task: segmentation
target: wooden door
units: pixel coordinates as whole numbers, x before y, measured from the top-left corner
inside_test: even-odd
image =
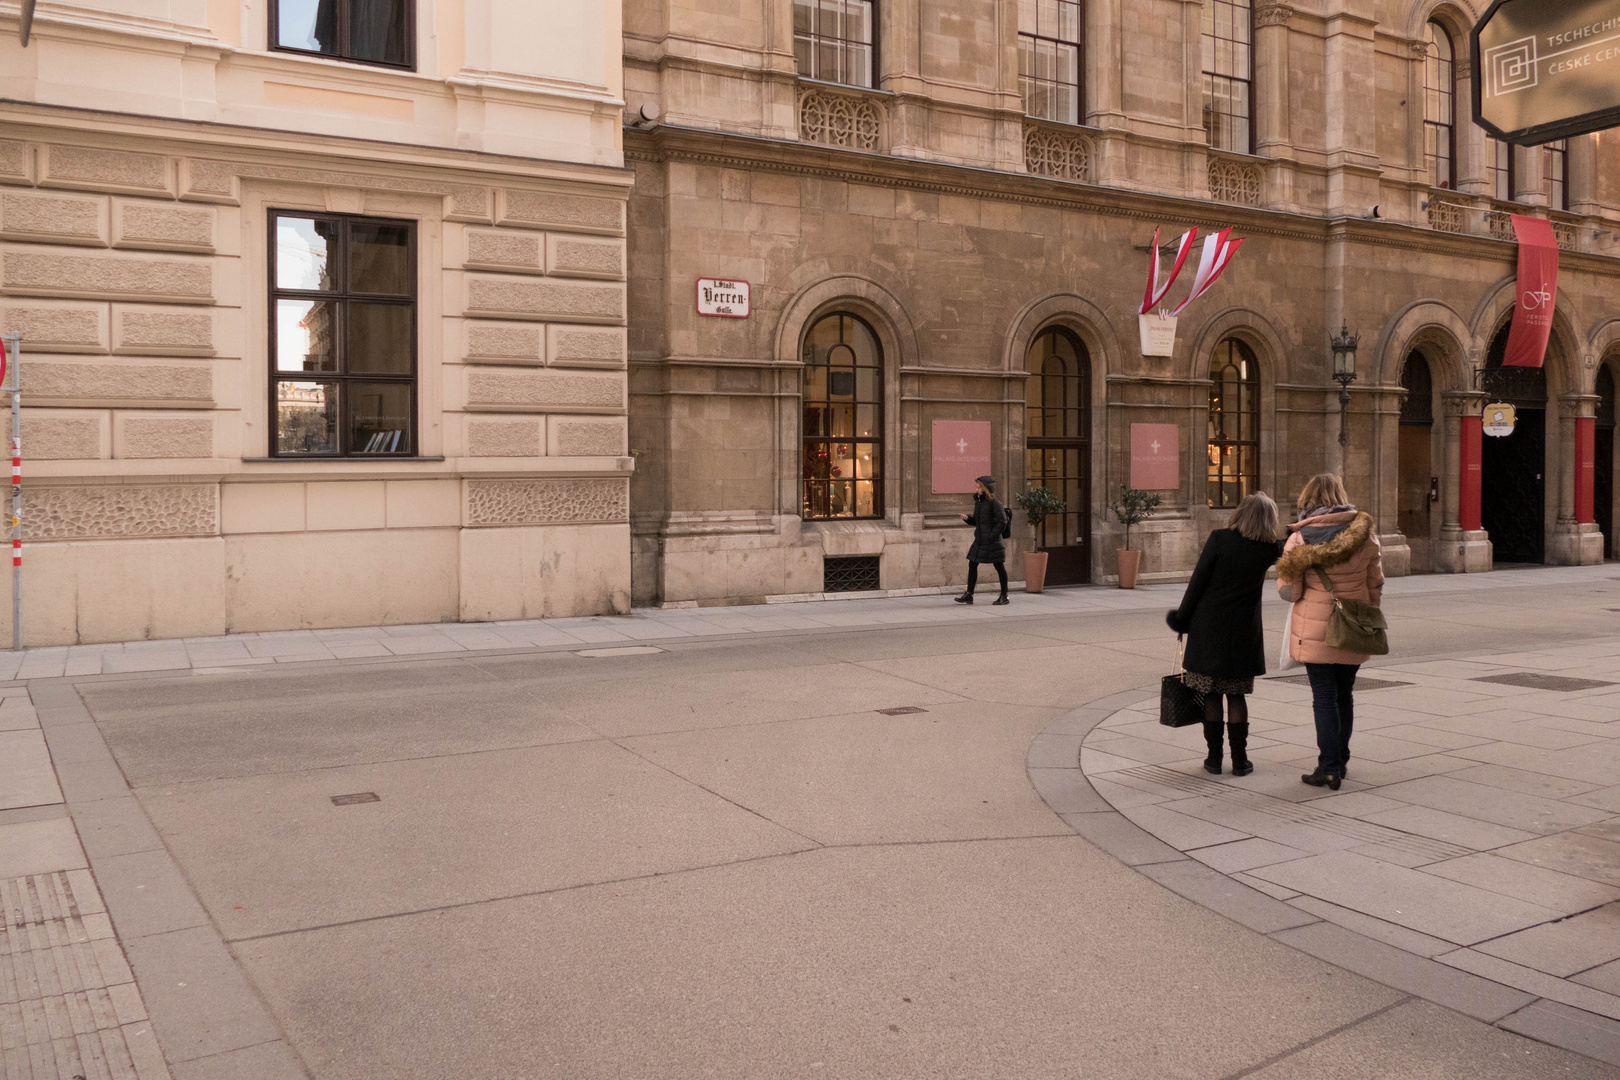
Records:
[[[1084,344],[1068,331],[1056,328],[1042,332],[1032,344],[1027,358],[1026,417],[1026,486],[1045,486],[1066,504],[1066,513],[1047,518],[1038,535],[1039,548],[1049,554],[1046,584],[1056,586],[1091,582],[1090,363]]]

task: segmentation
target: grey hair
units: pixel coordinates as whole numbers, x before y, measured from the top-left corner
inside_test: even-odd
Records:
[[[1231,518],[1228,526],[1250,540],[1265,542],[1275,542],[1282,534],[1279,510],[1274,501],[1265,492],[1258,492],[1243,498]]]

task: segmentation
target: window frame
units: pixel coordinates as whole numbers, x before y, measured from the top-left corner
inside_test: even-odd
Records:
[[[1457,190],[1457,98],[1456,75],[1457,53],[1456,43],[1448,28],[1431,18],[1425,25],[1426,47],[1423,64],[1422,129],[1424,136],[1423,152],[1427,186],[1442,190]],[[1438,155],[1431,155],[1428,147],[1430,129],[1445,129],[1446,175],[1445,182],[1437,182],[1436,164],[1440,159]],[[1439,95],[1442,101],[1449,103],[1449,120],[1431,120],[1429,109],[1431,93]],[[1430,86],[1430,77],[1432,65],[1444,65],[1445,85]],[[1437,40],[1444,40],[1449,57],[1438,57]]]
[[[832,401],[830,381],[826,395],[812,403],[806,383],[812,366],[833,366],[801,363],[799,402],[799,477],[798,508],[803,521],[881,520],[886,518],[885,487],[885,459],[888,386],[882,339],[870,322],[848,309],[834,308],[808,321],[800,338],[800,356],[817,328],[830,319],[847,319],[863,328],[870,337],[877,354],[873,365],[852,364],[852,372],[866,366],[875,371],[876,402],[863,402],[860,397],[858,375],[849,401],[858,427],[860,405],[875,406],[876,415],[873,436],[810,435],[806,432],[805,413],[810,404],[817,403],[830,408]],[[810,514],[812,483],[820,482],[828,485],[830,504],[831,480],[805,475],[811,444],[830,446],[840,442],[850,443],[856,456],[862,446],[872,447],[872,514]],[[858,510],[858,477],[851,477],[852,507]],[[850,348],[841,323],[839,345]]]
[[[1492,197],[1497,201],[1509,202],[1516,201],[1517,172],[1515,148],[1513,144],[1487,136],[1487,144],[1493,152],[1494,160],[1487,163],[1487,171],[1492,181]],[[1498,164],[1505,157],[1506,167]],[[1506,193],[1502,194],[1502,184],[1505,184]]]
[[[268,457],[280,460],[319,461],[382,461],[421,458],[421,406],[420,321],[421,290],[419,274],[420,221],[409,218],[396,218],[293,209],[271,209],[267,214],[268,248],[267,252],[268,390]],[[339,328],[347,329],[348,306],[357,302],[406,307],[410,310],[410,369],[407,375],[347,371],[347,346],[342,329],[334,335],[338,370],[330,372],[307,372],[305,379],[279,369],[279,302],[285,300],[337,303]],[[289,289],[279,286],[277,225],[283,219],[337,222],[343,226],[334,276],[345,287],[334,290]],[[278,386],[284,382],[320,382],[338,385],[337,448],[333,453],[285,452],[279,449]],[[354,222],[406,227],[408,231],[407,258],[408,294],[355,293],[349,288],[350,230]],[[402,451],[372,452],[357,451],[347,445],[351,437],[352,413],[351,394],[343,387],[352,383],[387,383],[409,386],[409,446]]]
[[[1063,515],[1049,516],[1039,528],[1038,547],[1083,546],[1088,542],[1090,500],[1092,496],[1092,358],[1084,340],[1069,327],[1050,324],[1035,334],[1025,353],[1024,450],[1024,477],[1026,485],[1038,479],[1044,483],[1053,478],[1064,481],[1065,490],[1056,493],[1062,498],[1070,481],[1074,484],[1073,499],[1064,499],[1069,505]],[[1031,457],[1056,451],[1065,455],[1063,472],[1067,472],[1067,454],[1076,454],[1076,475],[1054,477],[1043,462],[1039,478],[1030,468]],[[1048,338],[1064,340],[1075,355],[1075,371],[1050,372],[1044,369],[1055,357],[1042,345]],[[1048,400],[1047,389],[1055,383],[1065,391],[1062,402],[1054,408]],[[1057,414],[1065,433],[1056,435],[1046,432],[1046,416]],[[1066,392],[1072,382],[1075,389],[1076,405],[1068,406]],[[1031,404],[1033,386],[1038,382],[1041,388],[1039,405]],[[1059,542],[1069,540],[1072,526],[1073,536],[1071,543],[1052,543],[1054,524]],[[1076,434],[1067,434],[1069,419],[1073,418]],[[1034,370],[1038,358],[1042,370]],[[1038,425],[1041,433],[1033,434]]]
[[[1225,424],[1213,425],[1222,436],[1212,437],[1206,425],[1206,501],[1210,509],[1234,510],[1244,496],[1260,490],[1262,422],[1262,385],[1257,354],[1247,343],[1235,336],[1226,336],[1219,341],[1210,355],[1208,371],[1211,382],[1209,396],[1208,417],[1226,414],[1224,400],[1218,411],[1217,401],[1224,383],[1218,376],[1238,358],[1248,365],[1247,372],[1239,365],[1239,386],[1249,386],[1252,408],[1246,412],[1240,404],[1236,412],[1238,437],[1230,440],[1224,436]],[[1209,448],[1221,448],[1220,458],[1224,460],[1226,448],[1236,450],[1238,468],[1230,473],[1220,461],[1208,461]],[[1229,503],[1216,501],[1224,493],[1228,474],[1234,477],[1240,490],[1236,501]],[[1242,452],[1244,447],[1252,447],[1252,471],[1242,472]],[[1211,486],[1209,480],[1212,469],[1217,481]],[[1225,362],[1217,369],[1225,348]],[[1245,417],[1252,421],[1245,429]]]
[[[1552,210],[1568,213],[1569,206],[1568,139],[1550,141],[1542,145],[1543,178],[1549,206]],[[1552,167],[1555,160],[1559,165],[1556,178]]]
[[[1221,38],[1217,32],[1206,32],[1200,27],[1200,76],[1204,124],[1207,144],[1219,152],[1255,155],[1257,143],[1257,106],[1255,84],[1255,34],[1254,5],[1252,0],[1204,0],[1205,10],[1211,12],[1211,25],[1215,25],[1221,7],[1242,10],[1247,15],[1247,39],[1241,43],[1246,49],[1248,63],[1245,74],[1240,76],[1211,69],[1220,65],[1209,58],[1215,51],[1210,42],[1224,41],[1238,43],[1236,38]],[[1243,117],[1247,130],[1246,145],[1240,148],[1220,146],[1211,137],[1209,119],[1215,98],[1213,89],[1216,78],[1230,84],[1241,84],[1247,87],[1247,113]],[[1221,112],[1220,116],[1235,117],[1239,114]]]
[[[339,0],[337,11],[337,24],[340,49],[330,53],[298,48],[280,43],[279,32],[280,28],[279,11],[282,0],[268,0],[268,43],[269,51],[346,63],[351,63],[399,71],[416,71],[416,16],[417,0],[405,0],[405,22],[403,33],[405,48],[405,59],[400,63],[350,56],[352,0]]]
[[[1085,0],[1055,0],[1059,7],[1069,5],[1075,9],[1076,40],[1070,41],[1040,32],[1039,7],[1036,8],[1036,30],[1032,32],[1022,29],[1022,14],[1024,7],[1020,4],[1020,26],[1018,34],[1020,69],[1018,75],[1019,85],[1025,115],[1041,121],[1078,126],[1083,125],[1086,119]],[[1056,48],[1073,47],[1076,52],[1075,79],[1072,84],[1056,79],[1043,79],[1033,72],[1027,76],[1023,72],[1024,44],[1026,39],[1034,43],[1033,51],[1038,51],[1040,43],[1049,43]],[[1025,82],[1040,83],[1055,88],[1072,86],[1075,97],[1075,116],[1073,120],[1040,115],[1030,110],[1030,97],[1025,91]]]
[[[834,78],[828,78],[823,74],[811,74],[798,70],[797,57],[794,63],[798,78],[838,86],[850,87],[856,89],[877,90],[881,81],[880,52],[880,0],[838,0],[846,10],[850,4],[863,4],[867,9],[870,40],[861,43],[852,39],[829,37],[816,33],[813,29],[804,37],[811,42],[811,66],[813,70],[816,42],[837,42],[840,46],[840,65],[844,62],[850,44],[864,44],[870,52],[871,77],[868,83],[849,82]],[[795,27],[793,34],[796,52],[801,35]],[[804,6],[815,8],[822,0],[812,0]],[[790,10],[799,7],[799,0],[793,0]]]

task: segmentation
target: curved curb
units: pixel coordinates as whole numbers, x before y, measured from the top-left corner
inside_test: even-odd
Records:
[[[1026,756],[1026,773],[1039,796],[1080,837],[1170,890],[1268,938],[1363,977],[1519,1035],[1620,1067],[1620,1023],[1423,957],[1340,926],[1239,882],[1170,846],[1125,817],[1094,788],[1080,767],[1080,751],[1091,731],[1117,711],[1155,698],[1156,689],[1143,688],[1103,697],[1061,716],[1034,739]]]

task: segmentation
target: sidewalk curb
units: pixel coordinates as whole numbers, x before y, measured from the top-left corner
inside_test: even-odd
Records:
[[[1239,882],[1171,847],[1124,816],[1097,792],[1081,769],[1079,750],[1093,729],[1116,712],[1155,698],[1156,688],[1146,687],[1097,699],[1058,718],[1033,740],[1026,759],[1026,772],[1033,787],[1053,811],[1082,838],[1171,891],[1268,938],[1363,977],[1522,1036],[1620,1067],[1620,1023],[1411,953],[1318,918]],[[1053,752],[1059,746],[1074,747],[1072,758],[1056,761]]]

